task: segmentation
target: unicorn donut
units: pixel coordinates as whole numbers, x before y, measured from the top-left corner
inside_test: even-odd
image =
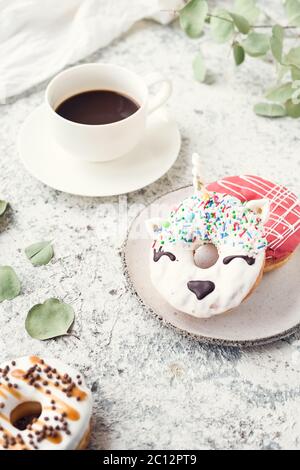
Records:
[[[218,192],[208,192],[201,181],[201,174],[198,155],[193,155],[194,194],[175,207],[166,219],[152,219],[147,221],[147,228],[153,240],[150,259],[150,267],[152,283],[165,300],[177,310],[198,318],[207,318],[224,313],[238,306],[258,285],[264,271],[267,243],[265,236],[265,225],[269,217],[269,199],[250,200],[243,203],[236,197]]]

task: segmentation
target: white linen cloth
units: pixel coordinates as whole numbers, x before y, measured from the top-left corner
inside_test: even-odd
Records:
[[[52,76],[67,65],[72,64],[84,58],[98,49],[107,45],[113,40],[125,32],[136,22],[144,18],[153,18],[164,24],[172,20],[174,15],[166,10],[177,9],[184,4],[183,0],[31,0],[0,0],[0,103],[4,103],[8,97],[18,94]]]

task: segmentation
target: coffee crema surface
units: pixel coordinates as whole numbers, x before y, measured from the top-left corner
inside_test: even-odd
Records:
[[[92,125],[103,125],[118,122],[127,118],[136,112],[137,112],[140,107],[133,99],[123,94],[114,91],[106,90],[90,90],[72,96],[63,101],[55,110],[60,116],[70,121],[81,124]]]

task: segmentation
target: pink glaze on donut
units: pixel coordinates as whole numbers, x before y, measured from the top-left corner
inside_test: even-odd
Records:
[[[267,230],[265,234],[268,242],[268,247],[266,255],[268,260],[279,260],[285,258],[293,252],[300,243],[300,203],[296,195],[283,186],[275,184],[257,176],[246,175],[240,176],[227,177],[211,184],[207,185],[207,190],[231,195],[237,197],[242,201],[246,201],[255,199],[268,198],[271,203],[270,207],[271,211],[270,217],[265,226]]]

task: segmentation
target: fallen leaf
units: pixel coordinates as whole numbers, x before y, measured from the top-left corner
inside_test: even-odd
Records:
[[[34,339],[45,340],[61,336],[66,335],[74,321],[75,316],[73,308],[69,305],[57,299],[52,298],[47,300],[42,304],[38,304],[31,308],[27,316],[25,323],[25,327],[28,334]]]
[[[47,265],[53,257],[54,255],[53,247],[49,241],[45,241],[37,243],[31,245],[25,249],[25,253],[28,259],[31,261],[32,265],[36,267],[39,266]]]
[[[2,216],[6,211],[8,207],[8,202],[3,200],[0,200],[0,216]]]
[[[5,300],[11,300],[18,296],[21,290],[21,285],[18,277],[15,272],[13,268],[9,266],[0,266],[0,302],[3,302]]]

